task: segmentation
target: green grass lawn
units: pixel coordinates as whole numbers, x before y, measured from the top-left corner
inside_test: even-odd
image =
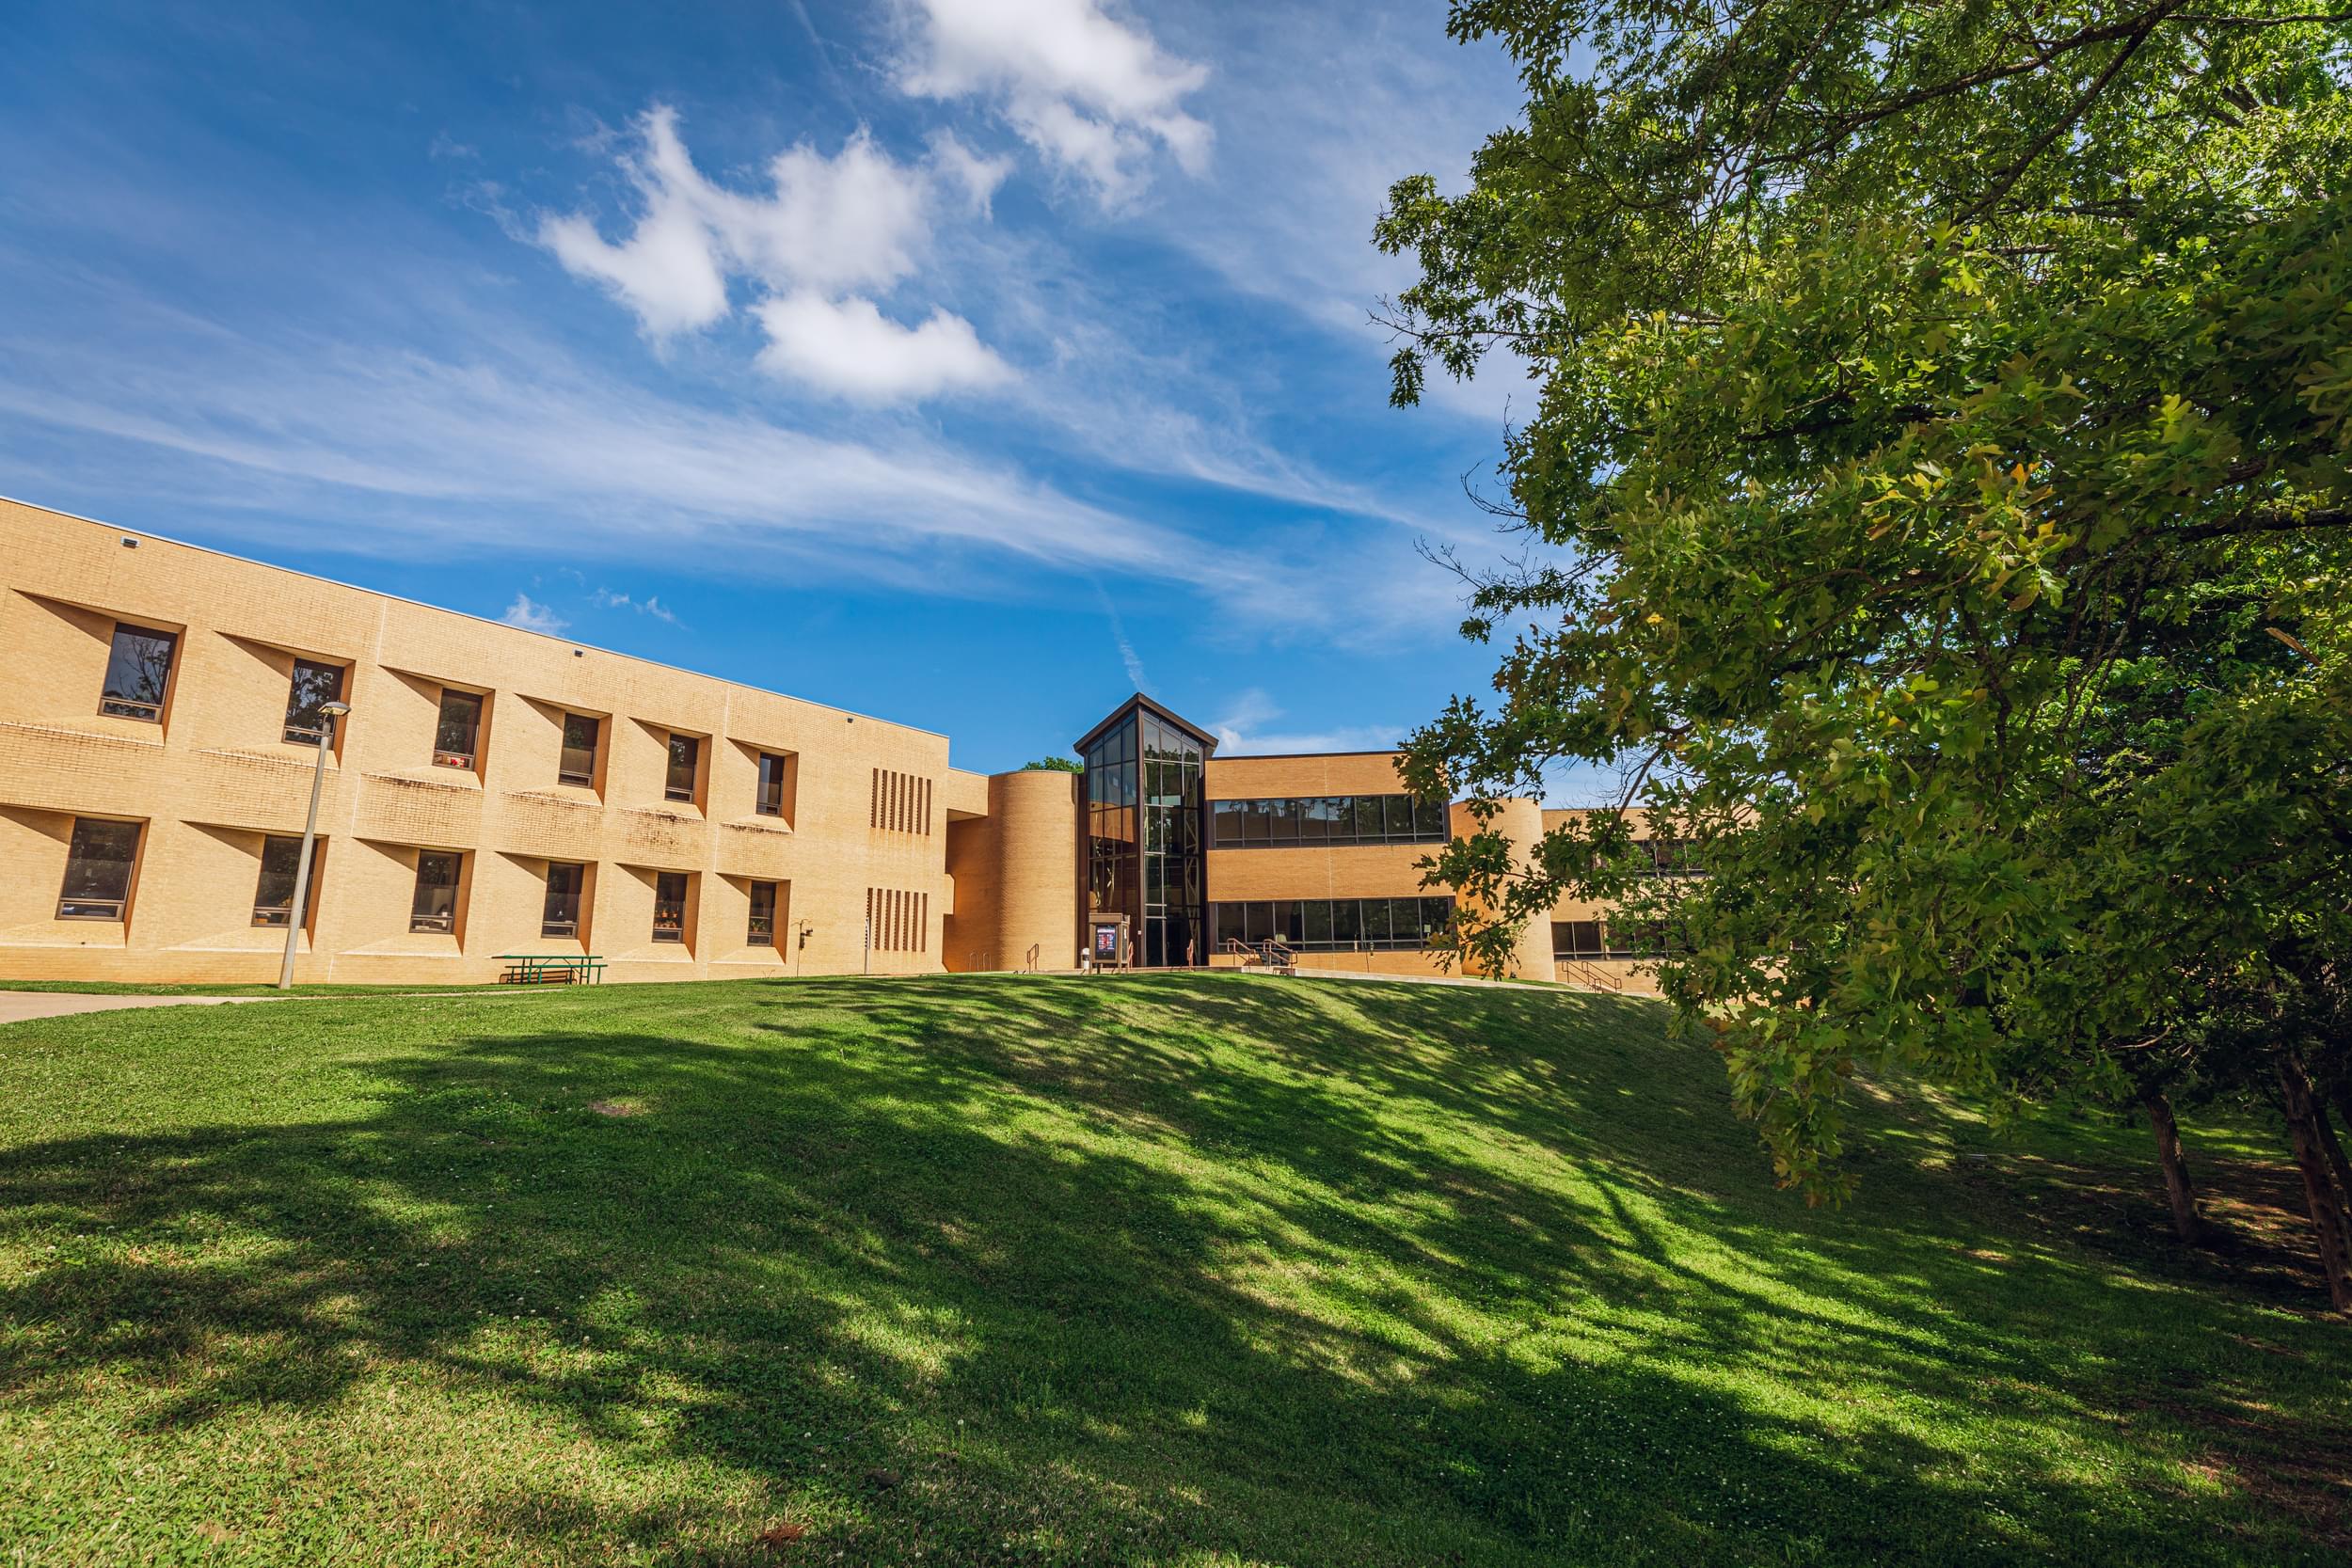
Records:
[[[2220,1259],[2174,1252],[2137,1132],[2044,1125],[2004,1142],[1957,1106],[1874,1107],[1857,1204],[1820,1213],[1775,1191],[1706,1049],[1666,1041],[1654,1005],[1587,994],[1204,976],[619,986],[516,997],[344,997],[289,1006],[111,1012],[0,1028],[0,1563],[1136,1563],[1166,1564],[2341,1563],[2350,1549],[2352,1325],[2319,1315],[2265,1142],[2191,1134],[2243,1244]]]

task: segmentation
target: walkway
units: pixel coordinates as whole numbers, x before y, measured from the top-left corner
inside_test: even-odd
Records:
[[[67,992],[0,991],[0,1024],[81,1013],[181,1005],[205,1006],[272,1000],[264,997],[231,997],[185,995],[100,994]]]

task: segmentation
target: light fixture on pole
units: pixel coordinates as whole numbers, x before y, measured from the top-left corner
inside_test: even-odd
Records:
[[[297,941],[304,923],[314,849],[315,831],[326,754],[332,744],[337,720],[350,711],[350,704],[329,700],[317,709],[323,721],[309,807],[288,920],[287,936],[278,986],[281,990],[292,988]]]

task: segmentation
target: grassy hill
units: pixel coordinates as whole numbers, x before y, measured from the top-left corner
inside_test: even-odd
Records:
[[[2291,1252],[2281,1175],[2222,1135],[2191,1140],[2245,1243],[2222,1263],[2174,1255],[2135,1132],[2047,1126],[2003,1142],[1959,1107],[1876,1108],[1859,1203],[1827,1214],[1773,1191],[1706,1050],[1667,1041],[1649,1004],[1566,993],[1168,975],[606,988],[554,994],[348,998],[99,1015],[0,1029],[0,1538],[26,1562],[1476,1564],[2338,1562],[2352,1546],[2352,1325],[2328,1320]]]

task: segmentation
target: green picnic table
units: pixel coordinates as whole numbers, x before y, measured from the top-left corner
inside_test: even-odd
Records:
[[[495,956],[497,959],[509,965],[501,977],[501,983],[525,985],[548,984],[597,983],[606,961],[599,957],[588,955],[506,954]]]

